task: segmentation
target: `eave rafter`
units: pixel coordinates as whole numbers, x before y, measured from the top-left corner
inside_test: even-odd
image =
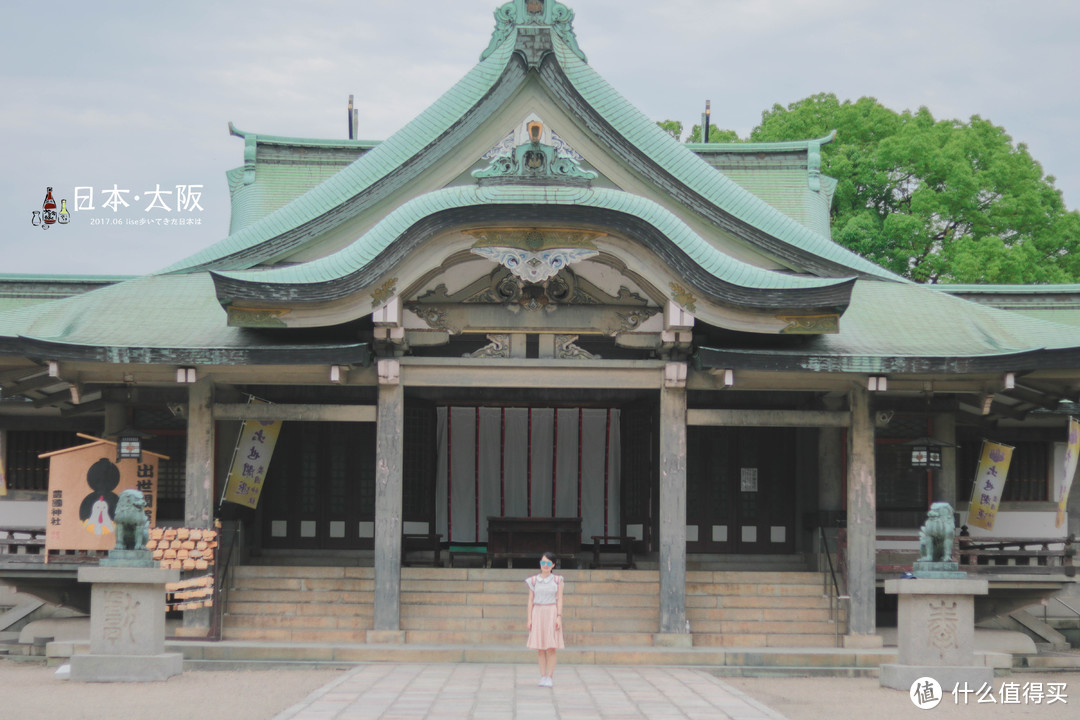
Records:
[[[741,263],[713,248],[668,211],[647,200],[611,190],[547,190],[536,196],[546,202],[521,203],[522,195],[538,194],[535,188],[496,188],[452,188],[423,196],[401,207],[350,247],[328,257],[285,270],[212,273],[218,298],[235,326],[272,319],[281,326],[309,321],[290,311],[303,307],[349,305],[356,318],[367,314],[384,302],[373,291],[393,277],[396,293],[417,279],[398,276],[399,263],[438,235],[477,226],[477,208],[482,207],[483,227],[567,226],[628,239],[645,247],[676,278],[663,283],[671,298],[693,313],[696,299],[742,312],[770,315],[775,331],[798,324],[799,317],[833,317],[832,327],[849,302],[854,278],[803,278],[778,274]],[[803,332],[821,332],[811,325],[803,324]],[[341,322],[343,316],[337,313],[334,322]],[[370,293],[370,304],[362,301]]]

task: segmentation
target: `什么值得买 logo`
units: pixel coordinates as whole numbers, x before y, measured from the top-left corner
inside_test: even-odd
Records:
[[[67,199],[62,199],[58,212],[56,201],[53,196],[52,187],[47,187],[46,195],[40,211],[36,210],[32,212],[32,225],[41,227],[47,229],[54,224],[64,225],[69,223],[70,217],[67,208]]]

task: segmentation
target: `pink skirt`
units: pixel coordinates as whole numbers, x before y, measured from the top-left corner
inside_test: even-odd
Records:
[[[555,604],[545,605],[533,604],[532,627],[527,642],[527,648],[539,650],[558,649],[564,648],[563,634],[561,628],[556,629],[557,606]]]

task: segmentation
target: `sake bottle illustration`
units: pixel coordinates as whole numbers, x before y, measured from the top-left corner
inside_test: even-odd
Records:
[[[32,211],[32,225],[36,227],[42,225],[41,218],[41,211],[37,210]]]
[[[43,203],[43,209],[42,213],[43,227],[47,228],[48,226],[56,223],[57,217],[56,204],[52,192],[52,187],[48,187],[46,197]]]
[[[70,217],[66,205],[66,199],[61,199],[61,205],[58,220],[59,224],[69,224]]]

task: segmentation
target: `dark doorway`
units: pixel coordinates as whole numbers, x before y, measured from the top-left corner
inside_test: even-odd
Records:
[[[375,423],[285,422],[283,426],[263,491],[264,546],[272,548],[352,549],[372,546],[374,522]]]
[[[691,552],[712,553],[781,554],[794,552],[796,476],[796,431],[790,428],[741,428],[692,426],[687,429],[687,549]]]

